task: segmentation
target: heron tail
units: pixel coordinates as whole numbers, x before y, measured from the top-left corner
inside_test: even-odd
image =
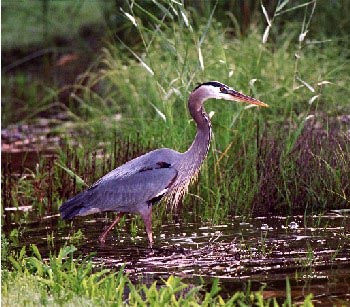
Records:
[[[85,198],[85,193],[83,192],[63,203],[60,207],[59,210],[61,214],[62,219],[71,219],[78,215],[79,215],[80,211],[84,208]]]

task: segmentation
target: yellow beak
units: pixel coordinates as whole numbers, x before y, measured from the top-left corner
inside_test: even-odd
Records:
[[[244,102],[246,103],[255,105],[263,107],[268,107],[270,106],[256,99],[231,89],[226,92],[230,95],[231,95],[233,101]]]

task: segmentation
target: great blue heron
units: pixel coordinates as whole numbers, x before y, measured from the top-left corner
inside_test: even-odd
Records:
[[[176,205],[186,192],[191,181],[195,180],[208,151],[211,139],[211,123],[202,103],[211,98],[243,102],[260,106],[267,107],[268,105],[258,100],[240,93],[217,81],[201,83],[191,92],[188,102],[188,109],[197,126],[197,131],[194,141],[188,150],[182,153],[166,148],[158,149],[145,154],[126,163],[113,170],[97,181],[91,187],[65,202],[59,209],[63,219],[70,219],[76,216],[83,216],[95,213],[111,211],[119,212],[115,220],[99,237],[99,242],[104,243],[107,234],[118,222],[125,213],[140,214],[144,222],[148,237],[150,247],[153,243],[151,219],[152,219],[152,206],[162,199]]]

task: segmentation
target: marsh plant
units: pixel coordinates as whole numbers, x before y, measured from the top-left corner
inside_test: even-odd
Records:
[[[322,31],[320,25],[348,14],[346,9],[334,10],[335,0],[329,9],[317,11],[317,6],[324,7],[321,1],[308,1],[300,4],[279,0],[273,10],[265,8],[262,0],[258,7],[264,22],[251,25],[249,29],[240,28],[238,20],[230,11],[222,11],[225,18],[217,19],[215,9],[221,7],[221,1],[216,1],[204,18],[180,1],[151,1],[154,5],[150,11],[145,1],[126,1],[120,13],[132,39],[117,38],[111,33],[109,41],[94,64],[72,86],[48,91],[42,98],[41,85],[19,76],[7,80],[6,92],[9,96],[18,86],[32,83],[32,90],[19,89],[22,113],[34,107],[44,111],[68,89],[70,94],[63,109],[69,114],[70,122],[59,127],[55,133],[65,133],[64,144],[55,156],[40,158],[36,168],[30,170],[23,165],[17,169],[11,158],[2,164],[2,204],[4,227],[8,235],[1,252],[9,255],[8,264],[13,271],[2,271],[2,297],[4,305],[24,304],[43,305],[155,305],[160,302],[166,305],[239,305],[278,306],[276,299],[265,300],[263,291],[234,293],[227,300],[219,295],[219,281],[213,281],[211,289],[205,290],[203,285],[190,285],[174,275],[160,282],[147,285],[132,281],[124,272],[101,268],[95,269],[91,258],[73,257],[77,249],[72,245],[63,247],[44,258],[35,245],[17,250],[21,237],[21,219],[32,220],[56,214],[60,204],[117,166],[154,148],[167,147],[180,151],[186,150],[193,140],[196,128],[187,111],[187,101],[190,91],[199,83],[210,80],[218,80],[269,104],[270,108],[265,110],[249,109],[242,105],[222,103],[217,101],[208,102],[206,108],[211,117],[214,132],[212,145],[199,177],[199,184],[195,184],[176,212],[170,212],[163,206],[156,206],[155,226],[180,213],[183,220],[208,221],[219,224],[237,214],[242,216],[280,214],[286,215],[320,213],[333,209],[348,208],[350,201],[350,148],[349,123],[350,105],[346,97],[350,96],[349,40],[347,31],[339,31],[339,37],[327,37],[329,29]],[[72,229],[71,243],[78,244],[84,239],[84,232]],[[2,117],[10,122],[19,118],[10,114],[13,109],[7,104]],[[260,250],[263,255],[270,254],[266,236],[262,234]],[[287,279],[285,306],[291,306],[291,285]],[[143,225],[134,220],[130,227],[134,238]],[[255,246],[242,238],[248,253],[253,256],[256,251]],[[57,248],[54,232],[47,235],[47,245]],[[311,249],[303,263],[306,267],[314,260]],[[311,305],[312,296],[306,296],[304,306]],[[58,228],[71,225],[58,220]],[[348,20],[345,16],[340,23],[347,25]],[[40,114],[34,111],[26,120]],[[23,209],[29,206],[30,210],[24,216]],[[10,240],[15,248],[11,252]]]
[[[167,279],[147,285],[132,282],[123,271],[123,267],[118,271],[102,268],[96,271],[93,266],[90,257],[85,258],[75,257],[76,248],[72,245],[63,247],[55,254],[51,254],[49,259],[43,259],[38,249],[34,244],[30,248],[32,256],[28,256],[25,246],[20,251],[8,257],[14,269],[12,272],[6,270],[2,272],[3,283],[2,290],[3,305],[11,305],[15,302],[19,305],[31,304],[52,305],[71,304],[77,306],[87,305],[102,306],[157,306],[161,305],[182,306],[191,306],[199,304],[206,306],[249,306],[253,304],[259,306],[279,306],[277,299],[264,299],[262,290],[258,291],[251,291],[249,286],[245,292],[237,292],[228,299],[224,299],[220,294],[220,285],[217,279],[212,282],[211,289],[206,290],[203,285],[186,284],[179,277],[171,276]],[[287,278],[286,287],[286,299],[284,304],[292,307],[292,300],[290,292],[290,285]],[[305,297],[304,304],[311,304],[312,295]],[[26,291],[18,292],[19,286]]]
[[[13,206],[33,204],[41,212],[56,210],[59,203],[76,193],[113,168],[153,148],[168,147],[180,151],[186,150],[194,138],[195,126],[187,111],[187,100],[189,93],[198,82],[217,79],[270,104],[271,108],[264,110],[252,110],[238,104],[227,104],[215,101],[206,104],[213,123],[214,133],[211,149],[200,175],[199,184],[192,187],[189,195],[180,207],[216,224],[230,215],[265,215],[271,212],[283,214],[308,213],[319,213],[349,205],[350,151],[347,118],[349,106],[343,98],[348,96],[349,66],[345,65],[347,54],[344,50],[338,55],[339,46],[336,41],[325,40],[317,41],[317,34],[309,31],[313,21],[316,2],[312,1],[305,5],[291,8],[304,11],[305,17],[301,23],[286,24],[284,29],[277,34],[275,26],[289,11],[283,1],[270,16],[264,11],[268,26],[262,36],[260,27],[252,27],[246,36],[236,35],[210,15],[205,20],[192,16],[181,3],[169,2],[167,9],[160,5],[158,14],[152,14],[138,2],[133,2],[124,13],[125,21],[130,23],[140,42],[130,47],[120,40],[107,46],[99,59],[72,88],[69,109],[74,119],[74,129],[80,133],[67,139],[68,147],[62,150],[57,161],[41,162],[35,172],[12,178],[11,163],[5,164],[3,198],[6,205]],[[151,19],[150,23],[142,23],[144,13]],[[164,208],[158,205],[159,214],[164,216]]]
[[[230,214],[255,214],[264,215],[270,212],[289,214],[309,212],[321,212],[349,205],[350,145],[346,121],[350,106],[341,98],[349,94],[346,84],[349,74],[349,66],[344,64],[347,52],[335,57],[339,47],[336,41],[317,41],[309,32],[314,17],[316,2],[312,1],[307,4],[289,8],[295,10],[303,10],[305,15],[301,23],[287,24],[282,32],[277,34],[274,25],[288,13],[284,2],[279,3],[271,17],[263,10],[267,25],[263,37],[258,27],[253,27],[245,37],[236,36],[211,16],[195,25],[191,15],[181,3],[171,2],[166,10],[162,5],[158,14],[152,14],[138,2],[133,2],[124,13],[125,20],[131,23],[134,31],[138,35],[140,43],[130,47],[120,40],[105,48],[96,68],[87,72],[88,84],[77,84],[71,100],[71,110],[81,117],[88,129],[108,146],[113,146],[113,133],[118,130],[118,138],[128,137],[131,143],[140,143],[151,148],[166,147],[181,151],[186,150],[193,139],[195,126],[187,111],[187,100],[189,93],[197,83],[207,80],[219,80],[270,104],[272,108],[265,110],[250,110],[239,104],[226,104],[215,101],[207,103],[207,110],[211,117],[214,129],[213,144],[200,176],[200,185],[192,187],[191,196],[185,199],[185,206],[199,214],[198,206],[205,218],[215,222]],[[152,23],[142,23],[144,13],[151,19]]]

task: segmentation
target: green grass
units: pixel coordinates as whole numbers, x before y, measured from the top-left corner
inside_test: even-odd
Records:
[[[74,130],[78,132],[78,143],[69,155],[63,150],[52,170],[53,176],[48,178],[44,164],[29,176],[32,180],[11,181],[11,198],[14,205],[34,204],[43,214],[48,206],[56,210],[61,202],[83,188],[79,183],[81,177],[88,185],[111,169],[152,148],[167,147],[184,152],[192,142],[196,127],[187,110],[187,100],[190,92],[198,83],[210,80],[218,80],[270,104],[270,109],[246,109],[245,105],[214,100],[206,103],[207,112],[213,114],[212,119],[214,135],[211,149],[202,169],[198,186],[194,185],[185,199],[184,208],[202,219],[218,223],[231,214],[247,215],[254,214],[266,215],[272,212],[286,214],[320,212],[349,206],[350,147],[345,125],[334,131],[334,121],[337,116],[349,114],[350,108],[345,97],[349,96],[350,67],[348,50],[344,50],[338,39],[320,42],[317,33],[307,33],[315,21],[311,4],[300,8],[308,17],[303,21],[287,24],[280,30],[274,26],[283,16],[274,16],[270,35],[265,43],[262,42],[264,27],[252,27],[247,35],[236,37],[211,16],[207,19],[198,19],[195,27],[189,11],[179,4],[170,2],[164,19],[159,18],[164,10],[155,15],[143,8],[141,3],[135,2],[123,16],[137,34],[140,43],[128,48],[123,42],[110,43],[103,51],[99,62],[86,73],[87,77],[74,85],[68,106],[75,119]],[[8,91],[18,86],[33,110],[39,90],[25,91],[16,80]],[[52,98],[58,95],[57,91],[52,91],[39,101],[44,109]],[[145,13],[152,22],[145,25],[138,16]],[[157,206],[158,215],[163,217],[166,212],[163,206]],[[102,159],[95,159],[96,151],[102,152]],[[304,40],[300,40],[300,33],[306,34]],[[315,123],[307,118],[315,115]],[[115,120],[116,113],[121,116],[121,120]]]
[[[35,1],[14,1],[6,0],[1,2],[2,12],[2,36],[1,40],[3,48],[7,50],[16,47],[24,48],[36,45],[47,45],[58,37],[69,39],[77,35],[82,26],[88,24],[100,24],[104,22],[103,9],[107,9],[107,5],[111,6],[111,2],[103,3],[96,1]]]
[[[176,1],[163,2],[156,13],[143,6],[144,2],[140,1],[125,9],[123,20],[133,35],[133,45],[129,46],[120,41],[112,42],[104,49],[98,63],[87,72],[88,78],[74,84],[68,107],[74,116],[74,129],[80,133],[71,150],[60,151],[57,163],[50,166],[43,160],[34,171],[15,179],[4,176],[2,182],[7,191],[3,196],[3,202],[12,206],[32,205],[37,216],[56,211],[62,202],[83,188],[80,178],[89,184],[112,168],[152,148],[169,147],[183,152],[191,143],[195,133],[195,126],[187,111],[187,101],[190,91],[199,83],[210,80],[218,80],[268,103],[269,109],[245,109],[244,105],[215,101],[206,102],[206,110],[212,114],[214,137],[209,155],[203,166],[198,185],[194,185],[185,199],[182,210],[184,219],[208,220],[215,224],[222,223],[232,214],[240,215],[302,212],[306,215],[331,209],[349,207],[350,148],[346,125],[334,131],[334,120],[337,116],[349,114],[350,108],[348,103],[350,74],[348,38],[343,32],[329,40],[324,29],[317,33],[317,26],[322,24],[320,17],[312,11],[313,3],[296,9],[305,18],[284,22],[285,15],[275,16],[266,43],[262,43],[265,26],[261,23],[252,26],[244,37],[236,27],[232,28],[226,15],[220,21],[212,15],[202,18]],[[183,280],[173,276],[159,284],[145,285],[132,282],[122,271],[116,272],[105,269],[94,270],[90,259],[73,260],[74,247],[65,247],[48,259],[43,259],[37,249],[32,245],[32,256],[12,255],[10,264],[2,254],[2,265],[8,265],[2,273],[3,305],[131,305],[161,302],[165,305],[236,305],[276,305],[276,300],[263,300],[263,291],[232,294],[232,298],[224,299],[219,295],[219,285],[215,283],[210,291],[205,291],[202,285],[191,285],[191,291]],[[5,79],[5,97],[15,91],[21,100],[15,114],[13,106],[4,103],[2,118],[6,122],[28,122],[57,98],[60,90],[47,88],[21,73]],[[43,43],[44,31],[38,30],[37,21],[41,18],[43,2],[15,3],[3,1],[3,45],[7,48]],[[92,22],[99,22],[101,17],[98,3],[91,1],[77,2],[72,10],[66,10],[68,2],[62,1],[49,4],[47,35],[52,39],[57,35],[73,37],[81,26],[79,15]],[[165,206],[156,206],[155,228],[168,216]],[[18,246],[21,230],[15,229],[9,237],[14,245]],[[285,305],[291,306],[290,285],[287,281]],[[84,239],[82,233],[76,232],[70,242],[76,244]],[[14,214],[11,218],[20,223],[29,217]],[[139,219],[132,227],[134,233],[143,228]],[[23,24],[25,9],[32,17]],[[9,246],[4,244],[1,253],[8,253]],[[308,115],[315,115],[316,122],[312,124]],[[48,245],[53,245],[53,237],[47,236]],[[288,2],[284,9],[293,9],[293,4]],[[121,114],[121,120],[115,121],[115,114]],[[304,40],[299,40],[301,32],[306,35]],[[309,296],[304,305],[311,305]],[[70,23],[60,22],[68,17]],[[22,14],[15,14],[20,6]],[[96,159],[96,151],[103,156]],[[338,16],[333,7],[332,16]],[[73,141],[67,136],[67,143]]]
[[[339,150],[335,152],[337,163],[330,162],[333,145],[322,144],[322,151],[316,143],[319,136],[306,136],[305,146],[316,146],[316,150],[311,152],[312,157],[307,167],[314,167],[314,172],[303,174],[303,159],[308,149],[298,142],[305,133],[309,114],[326,121],[322,131],[329,136],[332,132],[330,122],[339,115],[348,114],[350,109],[345,97],[349,96],[349,67],[348,52],[342,50],[337,40],[318,43],[317,33],[309,34],[308,28],[313,22],[312,4],[300,8],[307,16],[304,21],[285,25],[284,29],[272,29],[266,43],[262,43],[263,28],[252,27],[246,37],[236,38],[215,19],[201,20],[197,29],[191,25],[190,13],[181,5],[172,4],[177,14],[169,8],[170,17],[160,19],[143,8],[137,1],[126,17],[135,24],[141,43],[131,48],[122,43],[112,44],[104,51],[99,72],[90,72],[90,81],[75,112],[91,119],[87,124],[101,139],[111,139],[113,129],[105,129],[106,121],[96,121],[96,118],[107,118],[119,112],[123,119],[115,125],[122,135],[129,136],[133,141],[138,134],[138,142],[156,147],[169,147],[181,151],[186,150],[192,141],[195,133],[195,126],[187,111],[187,100],[190,92],[198,83],[210,80],[218,80],[270,104],[271,108],[262,110],[247,109],[242,105],[218,101],[207,102],[206,109],[214,114],[212,118],[214,134],[211,150],[201,172],[199,189],[190,191],[202,199],[198,204],[207,219],[218,220],[230,213],[237,214],[248,214],[262,203],[266,208],[258,209],[255,213],[279,212],[291,214],[305,210],[320,211],[349,205],[349,188],[344,180],[350,171],[348,161],[349,154],[348,137],[340,131],[334,141]],[[137,15],[148,13],[154,27],[144,26]],[[269,167],[277,170],[272,182],[266,182],[271,174]],[[198,198],[188,198],[191,207],[198,202]],[[97,84],[102,84],[98,93],[90,90]],[[262,191],[268,184],[274,191]],[[303,41],[299,39],[301,32],[306,35]],[[268,165],[270,155],[274,165]],[[276,16],[274,21],[284,17]]]
[[[49,259],[43,259],[39,251],[35,245],[31,245],[31,256],[27,256],[24,248],[17,254],[12,253],[8,258],[13,270],[2,269],[2,306],[35,306],[39,305],[48,306],[91,306],[199,306],[249,306],[253,305],[260,306],[279,306],[275,298],[263,299],[263,288],[259,291],[251,291],[249,286],[245,292],[234,292],[231,297],[224,299],[220,296],[220,286],[218,280],[214,280],[210,290],[206,290],[202,285],[187,284],[178,277],[172,276],[158,283],[154,282],[150,285],[132,282],[123,271],[123,266],[118,272],[101,268],[94,270],[92,261],[88,258],[74,260],[73,254],[77,249],[73,246],[67,246],[60,249],[57,255],[51,255]],[[286,298],[283,305],[292,306],[292,301],[289,280],[286,284]],[[312,295],[308,295],[304,301],[304,306],[311,306]]]
[[[57,90],[45,84],[40,80],[33,80],[33,78],[24,73],[19,72],[18,74],[4,76],[2,80],[2,112],[1,114],[2,126],[5,127],[12,123],[24,123],[33,122],[40,112],[49,110],[52,106],[52,102],[56,97]]]

